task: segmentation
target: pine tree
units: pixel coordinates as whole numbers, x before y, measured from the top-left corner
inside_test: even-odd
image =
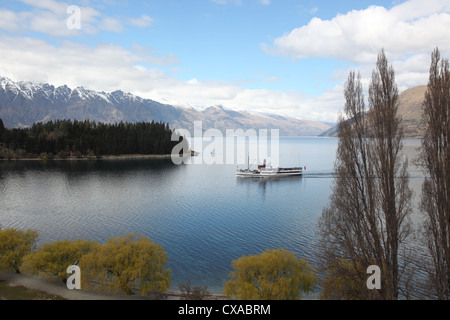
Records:
[[[4,142],[6,130],[3,123],[2,119],[0,117],[0,145],[2,145],[5,141]]]

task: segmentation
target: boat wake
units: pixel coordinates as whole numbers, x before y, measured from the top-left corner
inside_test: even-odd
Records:
[[[335,171],[331,171],[328,170],[324,171],[307,171],[303,173],[303,177],[306,178],[334,178],[336,177],[336,173]]]

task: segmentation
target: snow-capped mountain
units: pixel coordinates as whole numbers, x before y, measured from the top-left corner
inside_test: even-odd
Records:
[[[330,128],[328,124],[312,121],[308,121],[274,115],[261,115],[229,110],[219,106],[210,107],[202,111],[192,108],[177,107],[142,98],[119,90],[109,93],[90,90],[83,87],[72,89],[65,85],[58,87],[48,84],[36,84],[29,82],[16,82],[4,77],[0,77],[0,117],[8,128],[30,126],[34,123],[60,119],[69,119],[83,121],[87,119],[100,122],[109,123],[124,121],[131,122],[152,121],[169,123],[172,129],[181,128],[191,130],[195,121],[203,121],[203,129],[216,128],[225,132],[226,129],[279,129],[281,135],[318,135]]]
[[[42,122],[59,119],[91,120],[109,123],[124,121],[136,122],[141,121],[163,121],[174,120],[167,115],[178,112],[176,107],[160,104],[152,100],[144,99],[122,91],[116,91],[111,93],[99,92],[80,87],[72,89],[65,85],[58,87],[47,84],[34,84],[30,82],[15,82],[3,76],[0,80],[0,116],[7,127],[14,127],[29,126],[36,122]]]

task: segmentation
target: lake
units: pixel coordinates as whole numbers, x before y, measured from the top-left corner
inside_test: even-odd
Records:
[[[235,174],[236,165],[176,165],[169,159],[111,160],[87,161],[30,161],[0,162],[0,226],[4,228],[35,229],[40,233],[39,244],[66,239],[84,239],[104,242],[107,238],[121,236],[125,233],[139,233],[162,245],[168,254],[173,289],[177,289],[179,284],[190,280],[193,285],[206,285],[212,293],[221,293],[224,283],[232,269],[232,261],[244,255],[258,254],[268,249],[284,248],[306,258],[315,266],[316,260],[317,221],[324,207],[328,205],[333,181],[333,169],[338,139],[313,137],[280,137],[280,166],[307,166],[303,177],[280,179],[238,179]],[[423,177],[420,170],[411,165],[411,185],[418,195]],[[416,149],[421,143],[417,140],[406,140],[405,154],[411,158],[417,154]]]

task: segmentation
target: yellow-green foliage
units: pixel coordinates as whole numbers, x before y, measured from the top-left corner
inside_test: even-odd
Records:
[[[357,300],[361,299],[363,291],[367,291],[366,285],[363,278],[359,275],[363,274],[366,275],[360,263],[354,263],[348,260],[342,259],[337,259],[333,265],[329,265],[327,269],[327,276],[322,283],[322,290],[320,298],[326,300]]]
[[[51,243],[47,243],[35,252],[28,255],[24,258],[23,267],[24,274],[25,273],[42,276],[44,278],[48,278],[55,277],[61,281],[65,281],[70,276],[67,272],[67,268],[72,265],[77,264],[83,256],[99,246],[98,242],[92,242],[84,240],[78,240],[74,241],[66,240]]]
[[[367,273],[367,267],[375,264],[375,261],[362,262],[354,260],[338,259],[328,264],[326,277],[322,282],[322,290],[320,295],[320,299],[327,300],[358,300],[381,299],[380,290],[369,290],[366,283],[369,276]],[[381,270],[381,281],[387,277],[383,272],[384,268],[382,265]],[[384,287],[386,283],[382,283],[382,287]]]
[[[306,259],[297,259],[294,253],[282,249],[274,250],[267,250],[259,255],[255,255],[245,256],[233,261],[233,270],[230,274],[231,279],[225,283],[224,294],[229,297],[244,300],[293,300],[300,299],[302,292],[308,293],[313,289],[316,282],[316,278],[312,268]]]
[[[151,291],[166,291],[170,286],[170,270],[165,270],[168,258],[162,246],[153,243],[150,239],[140,235],[127,234],[122,237],[108,239],[106,243],[84,257],[80,262],[80,266],[85,279],[91,283],[98,283],[100,287],[117,293],[121,290],[128,294],[133,294],[133,287],[138,287],[143,295]]]
[[[24,231],[13,229],[5,229],[0,231],[0,270],[7,271],[13,270],[19,273],[24,257],[34,249],[38,236],[38,232],[31,230]]]

